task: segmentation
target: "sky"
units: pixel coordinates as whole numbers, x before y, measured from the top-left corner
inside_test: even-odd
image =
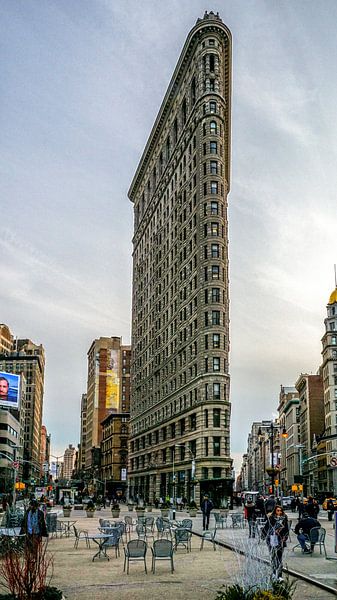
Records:
[[[0,84],[0,321],[7,324],[15,336],[29,338],[46,349],[44,421],[52,437],[52,453],[60,456],[69,443],[78,444],[81,394],[86,391],[87,352],[93,339],[103,336],[122,336],[124,343],[130,343],[132,205],[126,195],[188,32],[205,10],[218,12],[233,34],[232,174],[229,201],[230,256],[232,453],[238,468],[252,421],[276,417],[280,385],[293,386],[301,372],[315,373],[319,365],[327,300],[335,286],[333,265],[337,262],[336,234],[337,217],[336,120],[337,8],[336,0],[214,0],[210,4],[194,0],[2,0],[0,26],[2,69]]]

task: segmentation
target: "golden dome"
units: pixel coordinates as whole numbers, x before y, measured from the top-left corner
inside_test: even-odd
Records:
[[[337,303],[337,288],[331,293],[328,304],[330,305],[336,303]]]

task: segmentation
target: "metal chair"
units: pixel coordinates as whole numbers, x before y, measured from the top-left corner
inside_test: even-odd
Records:
[[[191,541],[192,533],[190,530],[183,528],[176,528],[174,531],[175,542],[174,546],[174,550],[177,550],[178,546],[183,546],[186,548],[187,552],[191,551]]]
[[[323,546],[325,557],[327,557],[327,554],[325,544],[326,530],[322,527],[315,527],[310,530],[309,537],[309,539],[311,547],[312,554],[310,555],[313,555],[315,545],[319,545],[320,553],[321,555],[322,553],[322,546]]]
[[[86,546],[90,549],[90,541],[88,537],[88,531],[86,530],[80,530],[75,527],[75,525],[73,525],[73,529],[75,537],[74,548],[78,549],[78,545],[81,540],[83,540],[86,542]]]
[[[165,535],[168,539],[168,535],[172,540],[172,534],[170,522],[168,520],[161,518],[163,517],[158,517],[156,520],[157,533],[157,537],[162,539]]]
[[[108,548],[114,548],[116,557],[120,556],[119,543],[121,537],[121,533],[119,528],[117,527],[113,527],[110,529],[105,529],[105,533],[109,536],[103,544],[105,551],[105,553]]]
[[[193,524],[192,519],[183,519],[181,523],[181,527],[189,530],[192,531]]]
[[[242,528],[244,527],[244,516],[241,514],[233,514],[231,515],[232,523],[232,527],[235,528],[235,527]]]
[[[147,573],[146,559],[147,545],[144,540],[132,540],[128,542],[127,546],[124,550],[124,573],[127,564],[127,574],[129,574],[129,565],[130,561],[144,561],[145,572]]]
[[[145,524],[146,528],[151,529],[152,532],[154,532],[154,517],[150,516],[152,517],[145,517]]]
[[[131,536],[131,533],[134,529],[134,522],[131,516],[125,516],[124,518],[126,529],[126,536],[129,536],[129,540]]]
[[[222,515],[219,513],[213,512],[214,520],[215,518],[215,524],[217,528],[220,524],[222,529],[224,528],[224,522],[227,526],[227,517],[226,515]]]
[[[171,540],[163,539],[154,541],[153,546],[151,549],[152,553],[152,572],[155,573],[155,564],[156,560],[170,560],[171,566],[171,573],[175,572],[174,571],[173,556],[173,545]]]
[[[46,523],[47,531],[50,535],[50,537],[57,537],[57,513],[47,513],[46,518]]]
[[[213,549],[215,552],[216,548],[215,540],[217,529],[216,531],[216,527],[214,530],[207,530],[202,533],[202,537],[201,542],[200,551],[202,550],[204,545],[204,541],[210,541],[213,545]]]

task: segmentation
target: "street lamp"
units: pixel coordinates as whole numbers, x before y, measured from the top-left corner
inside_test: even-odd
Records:
[[[271,479],[271,483],[272,495],[274,495],[275,481],[275,474],[274,451],[274,438],[275,434],[274,431],[279,429],[274,424],[272,420],[266,428],[269,434],[268,428],[270,430],[270,434],[269,438],[270,442],[271,465],[270,469],[265,469],[270,473]],[[284,427],[281,434],[285,440],[288,436],[287,432]],[[261,440],[263,434],[260,426],[258,432],[258,436]]]

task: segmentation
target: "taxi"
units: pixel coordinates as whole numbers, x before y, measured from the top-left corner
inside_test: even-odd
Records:
[[[336,512],[337,508],[337,499],[335,498],[329,498],[325,499],[322,505],[323,510],[327,510],[327,501],[331,499],[332,499],[334,503],[334,508]]]

